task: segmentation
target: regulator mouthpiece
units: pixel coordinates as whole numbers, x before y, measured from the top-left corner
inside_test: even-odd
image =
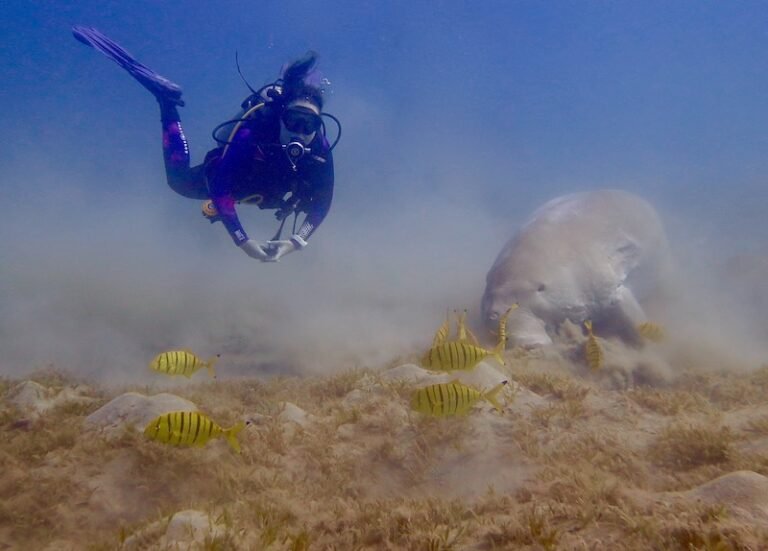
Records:
[[[282,146],[294,171],[297,171],[297,164],[303,156],[311,151],[310,148],[305,147],[303,143],[299,141],[292,141]]]

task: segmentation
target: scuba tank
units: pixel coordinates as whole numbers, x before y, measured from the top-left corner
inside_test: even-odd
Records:
[[[279,99],[282,93],[282,86],[275,82],[264,86],[247,97],[241,104],[241,108],[234,117],[216,126],[212,132],[213,139],[220,145],[227,145],[234,131],[238,124],[246,120],[261,106]]]

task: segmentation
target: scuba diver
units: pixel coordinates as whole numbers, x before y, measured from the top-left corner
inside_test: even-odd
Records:
[[[323,112],[323,82],[316,68],[317,54],[311,51],[283,69],[278,80],[256,91],[247,84],[252,93],[242,104],[238,116],[215,127],[212,135],[219,145],[207,153],[202,164],[191,168],[188,144],[181,125],[178,107],[184,106],[181,88],[137,61],[119,45],[92,27],[73,26],[75,38],[99,51],[117,63],[154,95],[160,105],[164,161],[169,187],[184,197],[203,200],[203,214],[211,223],[221,221],[238,247],[251,257],[264,262],[274,262],[289,253],[306,247],[308,239],[324,220],[331,206],[334,182],[332,151],[341,136],[341,125],[336,117]],[[263,209],[275,209],[280,225],[273,239],[263,242],[249,238],[239,221],[235,203],[254,204]],[[338,133],[333,145],[327,141],[323,116],[336,122]],[[292,236],[288,239],[281,239],[283,227],[290,214],[294,215]],[[296,230],[299,213],[305,214],[302,225]]]

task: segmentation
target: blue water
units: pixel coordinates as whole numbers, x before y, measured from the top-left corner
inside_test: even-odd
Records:
[[[35,367],[63,357],[64,364],[103,363],[114,354],[131,358],[183,339],[210,344],[255,333],[275,342],[290,333],[309,340],[322,323],[305,321],[359,300],[368,305],[336,320],[345,327],[373,324],[380,334],[397,333],[410,300],[438,314],[447,306],[477,306],[485,274],[496,253],[525,216],[544,201],[563,192],[617,186],[649,197],[682,233],[700,236],[698,244],[731,251],[761,249],[768,240],[767,154],[768,39],[765,2],[539,2],[297,1],[285,2],[76,2],[12,1],[3,5],[0,29],[0,112],[5,138],[0,157],[4,217],[0,222],[0,344],[12,369]],[[236,50],[244,73],[254,87],[276,79],[281,65],[311,48],[321,53],[320,68],[331,83],[326,107],[344,122],[344,137],[335,153],[337,180],[334,207],[307,250],[266,271],[233,248],[222,229],[203,224],[193,203],[177,196],[164,184],[158,110],[152,97],[111,62],[71,38],[73,23],[97,27],[157,71],[183,86],[187,106],[180,111],[195,163],[213,146],[209,130],[236,112],[247,91],[235,69]],[[254,221],[266,237],[273,232],[270,213],[253,213]],[[342,330],[321,340],[327,342],[356,340]],[[267,303],[268,321],[248,322]],[[295,340],[275,351],[278,356],[297,347]],[[402,341],[385,337],[385,347]]]

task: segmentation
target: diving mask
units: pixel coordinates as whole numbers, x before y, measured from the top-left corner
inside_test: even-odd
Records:
[[[290,108],[285,110],[281,118],[283,124],[288,132],[296,133],[306,135],[315,133],[321,127],[321,119],[319,115],[314,112],[301,108]]]
[[[280,142],[294,170],[297,170],[297,163],[306,153],[310,152],[309,145],[314,139],[322,124],[319,108],[312,102],[302,98],[289,103],[284,110],[280,118]]]
[[[280,142],[284,146],[297,141],[307,146],[311,143],[322,124],[319,107],[312,102],[304,98],[293,100],[288,104],[283,111],[280,118]]]

